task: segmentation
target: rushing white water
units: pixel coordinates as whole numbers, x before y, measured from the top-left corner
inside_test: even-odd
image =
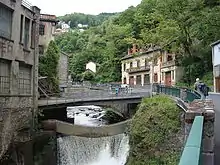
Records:
[[[124,134],[114,136],[98,138],[91,138],[71,136],[60,137],[57,139],[58,151],[58,165],[125,165],[126,161],[129,151],[129,140],[128,136]],[[96,125],[99,126],[105,123],[98,118],[103,114],[101,110],[96,109],[95,112],[88,109],[84,111],[81,107],[71,107],[72,111],[69,108],[69,115],[74,111],[75,120],[76,124],[81,125],[92,126]],[[80,113],[76,110],[80,110],[81,109]],[[94,117],[95,114],[98,117]],[[99,112],[99,115],[96,113]]]

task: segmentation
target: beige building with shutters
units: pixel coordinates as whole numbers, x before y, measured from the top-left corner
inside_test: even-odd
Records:
[[[177,81],[179,81],[182,77],[183,71],[182,73],[182,68],[176,66],[175,63],[175,55],[162,50],[159,47],[155,46],[150,46],[144,49],[137,49],[136,44],[135,46],[134,44],[132,49],[128,49],[128,51],[127,55],[122,58],[122,83],[124,84],[135,85],[141,85],[141,86],[153,83],[159,83],[170,86],[171,85],[175,85]]]
[[[40,9],[37,7],[32,5],[26,1],[20,0],[0,0],[0,130],[1,134],[0,139],[0,160],[9,149],[12,139],[14,144],[20,144],[21,146],[31,139],[31,131],[34,126],[34,117],[38,106],[37,102],[38,76],[38,57],[39,27]],[[25,164],[31,164],[33,163],[21,156]],[[22,155],[30,154],[25,151],[18,151],[16,151]],[[10,157],[13,154],[9,154]]]

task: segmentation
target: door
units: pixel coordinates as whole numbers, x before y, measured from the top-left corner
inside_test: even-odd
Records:
[[[150,84],[150,75],[149,74],[145,74],[144,77],[144,83],[145,85]]]
[[[170,72],[166,72],[165,75],[165,85],[170,86],[171,86],[171,70]]]
[[[126,79],[127,78],[124,78],[123,83],[123,84],[127,84]]]
[[[129,85],[134,85],[134,76],[130,76],[129,79]]]
[[[158,83],[158,74],[156,72],[154,75],[154,83]]]
[[[136,80],[136,85],[141,85],[141,75],[137,75]]]
[[[220,93],[220,77],[216,77],[215,79],[216,83],[216,92]]]

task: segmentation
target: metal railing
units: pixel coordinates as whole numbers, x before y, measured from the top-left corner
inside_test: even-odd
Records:
[[[150,70],[150,66],[148,64],[147,66],[143,66],[137,67],[126,69],[126,72],[131,73],[137,72],[141,71]]]
[[[199,93],[193,90],[186,88],[182,88],[171,86],[167,86],[158,84],[154,84],[152,90],[152,91],[157,93],[161,93],[172,96],[179,98],[184,101],[187,102],[191,102],[196,99],[200,99],[201,97]]]
[[[175,66],[175,61],[173,60],[171,61],[163,62],[162,64],[162,68],[173,66]]]
[[[62,104],[70,104],[75,102],[88,101],[110,100],[117,99],[129,99],[133,98],[149,96],[150,94],[150,89],[129,88],[125,89],[119,88],[110,88],[107,90],[98,90],[82,89],[76,90],[78,89],[74,89],[74,91],[57,93],[52,94],[45,98],[44,96],[44,98],[40,96],[38,101],[38,105],[41,106],[57,105]]]
[[[203,128],[204,117],[202,116],[196,116],[195,118],[186,143],[180,160],[179,165],[200,165],[201,163],[201,148],[202,144]]]
[[[30,10],[32,10],[33,5],[29,2],[26,0],[22,0],[22,5]]]

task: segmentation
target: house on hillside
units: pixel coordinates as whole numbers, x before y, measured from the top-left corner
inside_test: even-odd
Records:
[[[175,54],[173,53],[162,50],[160,47],[151,45],[147,47],[144,49],[138,49],[136,45],[134,43],[132,49],[128,49],[128,54],[123,57],[121,61],[122,65],[122,83],[124,84],[135,85],[140,85],[142,86],[148,84],[155,83],[159,83],[170,86],[171,85],[175,85],[177,81],[179,81],[182,77],[183,73],[183,69],[181,67],[177,67],[175,64]]]
[[[214,88],[214,92],[218,92],[219,94],[220,90],[220,40],[217,41],[211,44],[212,48],[212,54],[213,70]]]
[[[45,51],[47,48],[51,40],[54,40],[55,33],[57,22],[58,24],[58,21],[55,15],[43,14],[40,15],[39,33],[39,54],[42,55],[46,52]]]
[[[94,73],[98,72],[97,71],[97,64],[93,62],[88,62],[86,65],[86,70],[89,70],[93,72]]]

